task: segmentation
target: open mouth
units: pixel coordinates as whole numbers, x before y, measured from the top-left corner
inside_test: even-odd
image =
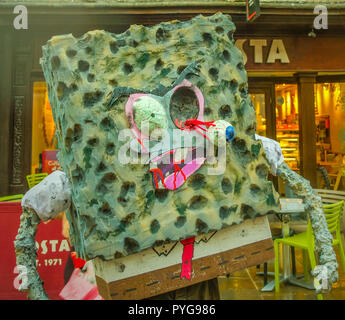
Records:
[[[150,171],[153,172],[152,178],[153,180],[153,185],[157,188],[174,190],[180,187],[188,178],[191,175],[201,167],[205,160],[205,148],[198,148],[192,147],[190,148],[178,148],[167,152],[151,160],[151,167]]]

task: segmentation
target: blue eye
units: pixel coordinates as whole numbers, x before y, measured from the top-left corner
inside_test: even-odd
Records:
[[[235,131],[233,126],[228,126],[226,129],[225,133],[226,137],[226,141],[228,142],[232,140],[233,139],[235,135]]]

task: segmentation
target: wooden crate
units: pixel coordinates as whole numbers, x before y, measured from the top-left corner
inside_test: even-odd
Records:
[[[273,242],[267,216],[246,220],[242,223],[209,234],[196,237],[194,245],[194,254],[192,262],[192,280],[180,279],[183,246],[180,242],[176,242],[161,246],[147,249],[139,253],[125,257],[108,261],[97,258],[93,260],[99,293],[106,299],[143,299],[181,288],[249,267],[263,263],[274,258]]]

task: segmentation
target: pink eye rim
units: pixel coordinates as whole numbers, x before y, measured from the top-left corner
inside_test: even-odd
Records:
[[[204,98],[202,93],[200,89],[195,85],[194,85],[189,81],[185,79],[178,85],[176,86],[172,89],[172,96],[178,89],[183,88],[188,88],[194,92],[197,98],[199,106],[199,112],[197,117],[196,120],[203,121],[204,121]],[[176,128],[180,129],[176,124],[173,118],[171,120],[174,124]]]

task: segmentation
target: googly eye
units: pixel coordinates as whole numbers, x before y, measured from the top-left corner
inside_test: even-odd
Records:
[[[233,126],[229,125],[226,129],[225,131],[226,141],[229,142],[235,137],[235,130]]]

